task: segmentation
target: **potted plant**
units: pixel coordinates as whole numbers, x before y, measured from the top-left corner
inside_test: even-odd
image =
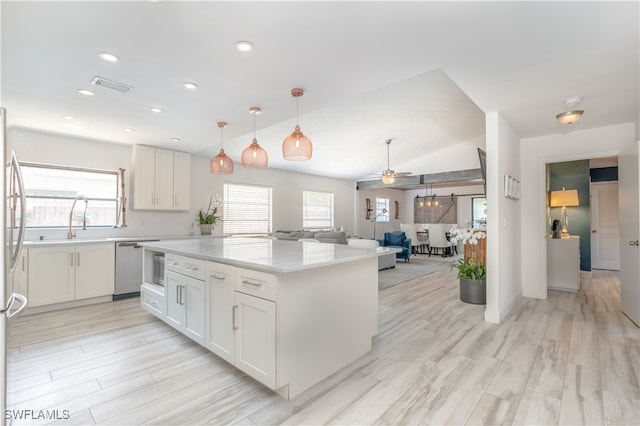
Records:
[[[457,277],[459,280],[460,296],[460,300],[467,303],[478,304],[486,304],[486,266],[476,262],[470,258],[465,258],[454,261],[451,265],[451,269],[457,269]]]
[[[222,199],[216,194],[212,194],[210,198],[209,204],[206,210],[200,209],[198,212],[197,218],[200,226],[201,235],[211,235],[212,230],[218,220],[222,220],[217,214],[222,203]]]

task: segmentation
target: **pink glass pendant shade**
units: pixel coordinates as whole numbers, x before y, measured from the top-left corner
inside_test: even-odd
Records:
[[[211,159],[210,164],[210,173],[215,174],[225,175],[232,174],[234,170],[233,160],[225,154],[223,147],[223,129],[228,126],[226,122],[218,122],[217,125],[221,130],[221,147],[219,152],[216,156]]]
[[[248,168],[266,168],[268,165],[268,155],[266,151],[257,143],[257,139],[255,137],[252,142],[248,147],[243,150],[241,160],[243,167]]]
[[[288,160],[299,161],[309,160],[312,156],[313,148],[311,140],[300,131],[300,127],[296,125],[294,132],[285,139],[282,146],[283,157]]]
[[[221,148],[219,154],[212,158],[210,162],[210,169],[212,174],[216,174],[225,175],[232,174],[234,170],[234,165],[232,159],[226,155],[223,148]]]
[[[304,94],[304,90],[299,88],[295,88],[291,90],[291,94],[296,100],[296,120],[297,124],[293,133],[285,138],[282,145],[282,150],[283,156],[286,160],[299,161],[303,161],[311,159],[313,150],[313,148],[311,140],[301,132],[298,122],[299,113],[298,108],[298,99]]]

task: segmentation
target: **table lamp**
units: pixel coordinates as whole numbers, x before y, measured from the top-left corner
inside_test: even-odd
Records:
[[[562,207],[562,238],[569,238],[569,232],[568,219],[567,215],[566,208],[567,207],[579,206],[579,202],[578,193],[576,189],[571,190],[567,190],[564,188],[560,191],[551,191],[550,207]]]

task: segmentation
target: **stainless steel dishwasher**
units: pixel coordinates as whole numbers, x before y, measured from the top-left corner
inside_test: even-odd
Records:
[[[145,241],[158,241],[156,240],[137,240],[135,241],[122,241],[116,243],[115,280],[115,291],[113,296],[113,300],[139,296],[142,282],[143,254],[142,246],[138,243]]]

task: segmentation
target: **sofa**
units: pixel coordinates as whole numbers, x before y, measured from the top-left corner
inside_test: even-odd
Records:
[[[348,236],[345,231],[277,231],[270,236],[277,238],[279,240],[283,240],[296,241],[302,238],[312,238],[324,243],[343,244],[347,244]]]
[[[401,251],[396,253],[396,258],[405,260],[405,262],[408,262],[411,255],[411,239],[406,237],[405,232],[399,231],[393,232],[385,232],[383,238],[377,240],[380,247],[393,247],[401,249]]]

